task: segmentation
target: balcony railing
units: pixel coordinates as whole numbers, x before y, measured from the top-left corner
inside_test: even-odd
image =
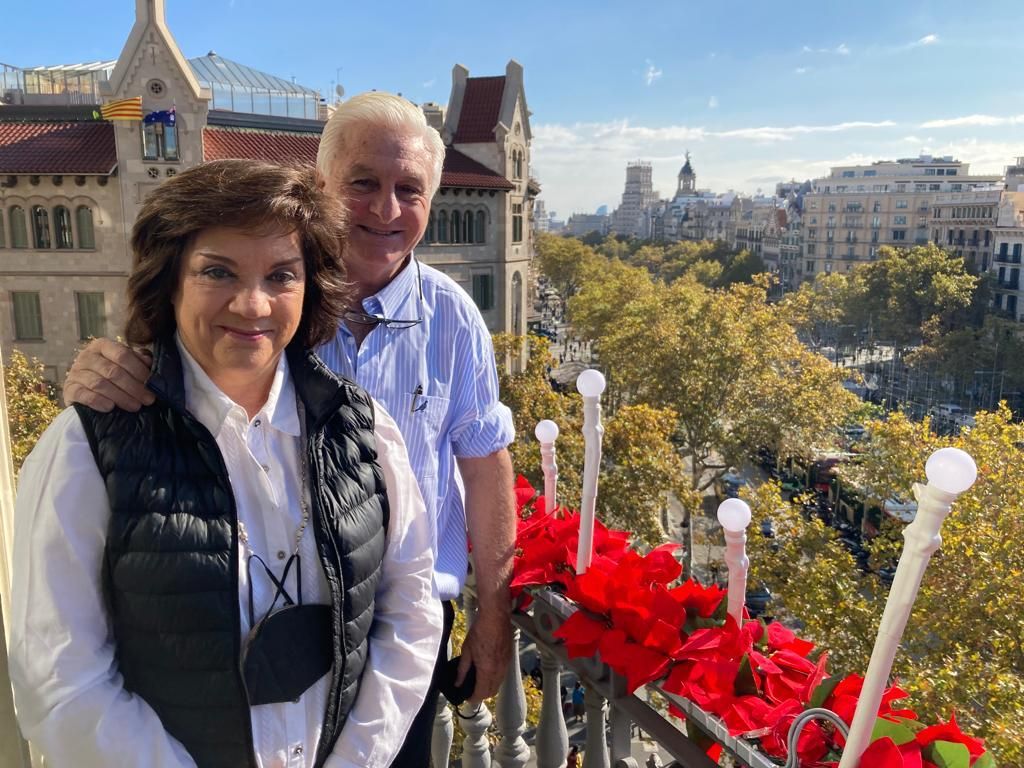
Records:
[[[1021,262],[1021,254],[1013,254],[997,252],[993,256],[993,262],[997,263],[1020,264]]]

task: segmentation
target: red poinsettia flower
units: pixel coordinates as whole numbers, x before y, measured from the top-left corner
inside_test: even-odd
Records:
[[[525,477],[521,474],[517,476],[514,487],[514,491],[516,499],[516,505],[517,511],[522,511],[525,506],[537,496],[537,492]]]
[[[564,641],[569,658],[592,657],[597,653],[601,639],[610,627],[604,622],[591,616],[583,610],[579,610],[574,613],[555,630],[554,636]]]
[[[716,585],[706,587],[691,579],[681,585],[670,590],[671,596],[684,607],[689,615],[696,617],[707,618],[713,615],[726,594],[724,590]]]
[[[923,768],[924,764],[920,745],[913,741],[898,746],[889,736],[878,739],[871,743],[861,756],[859,763],[860,768]]]
[[[857,703],[863,684],[863,677],[856,675],[848,675],[836,687],[825,701],[824,706],[832,710],[847,723],[852,723]],[[916,713],[910,710],[897,710],[892,708],[892,702],[908,697],[908,694],[897,686],[892,686],[884,691],[878,714],[881,716],[898,717],[915,720],[917,719]],[[840,744],[844,741],[839,735]]]
[[[923,747],[937,741],[946,741],[965,745],[968,749],[972,762],[986,751],[982,740],[964,734],[955,720],[955,713],[952,713],[948,723],[941,723],[923,729],[916,734],[916,742]]]
[[[784,759],[788,757],[788,737],[791,725],[796,718],[804,709],[804,705],[793,698],[781,703],[770,711],[766,717],[768,730],[761,738],[761,747],[768,755]],[[830,743],[822,726],[816,720],[805,725],[798,740],[797,750],[801,765],[807,765],[821,760],[829,751]]]
[[[628,693],[638,688],[663,676],[671,661],[668,656],[629,640],[624,631],[612,629],[606,632],[600,642],[599,649],[602,661],[620,675],[626,678]]]
[[[773,651],[788,650],[800,656],[807,657],[815,648],[814,643],[798,638],[793,631],[785,627],[779,622],[773,622],[767,626],[766,631],[767,641],[769,649]]]

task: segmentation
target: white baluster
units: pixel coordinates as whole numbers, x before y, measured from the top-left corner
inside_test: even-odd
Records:
[[[633,722],[631,718],[626,712],[613,708],[609,715],[609,732],[610,752],[612,761],[616,762],[631,756],[632,748],[632,734]]]
[[[880,703],[898,647],[931,556],[941,543],[940,528],[956,498],[973,485],[978,470],[970,455],[956,448],[945,448],[933,453],[926,463],[927,486],[915,485],[914,490],[918,503],[918,509],[914,521],[904,529],[905,546],[898,565],[883,614],[875,644],[839,768],[855,768],[870,741]]]
[[[492,722],[491,714],[484,704],[475,705],[470,702],[466,702],[456,710],[465,734],[463,745],[462,764],[464,768],[490,768],[491,764],[490,744],[488,738],[488,730]]]
[[[610,768],[611,762],[605,733],[607,708],[604,698],[591,685],[585,688],[584,701],[586,717],[586,738],[583,768]],[[627,746],[625,754],[616,757],[629,756],[629,724],[628,719],[625,723],[626,742]],[[615,723],[617,718],[613,712],[613,739],[615,734]]]
[[[593,533],[599,472],[601,457],[601,446],[604,429],[601,423],[600,397],[605,388],[605,377],[597,370],[589,369],[581,373],[577,379],[577,389],[583,397],[584,409],[584,421],[583,430],[585,446],[583,486],[582,490],[576,572],[580,574],[584,573],[591,563],[593,551]]]
[[[746,531],[751,519],[751,511],[748,505],[740,499],[729,498],[720,504],[717,512],[718,520],[723,529],[726,545],[725,559],[728,569],[728,614],[733,617],[738,625],[742,625],[742,612],[744,607],[749,560],[745,554]]]
[[[497,698],[496,711],[498,726],[502,738],[495,751],[495,760],[504,768],[524,768],[530,756],[530,749],[522,735],[526,729],[527,704],[523,684],[519,654],[519,646],[520,630],[514,629],[512,639],[513,654],[507,669],[506,676]]]
[[[433,725],[431,745],[431,758],[433,766],[448,766],[450,754],[454,736],[454,721],[449,703],[441,694],[438,699],[437,711]]]
[[[565,764],[569,748],[567,728],[565,723],[561,690],[560,666],[558,660],[546,651],[541,651],[542,693],[542,708],[535,740],[538,768],[562,768]]]
[[[542,420],[536,425],[535,434],[541,446],[541,463],[544,481],[545,510],[549,515],[557,505],[557,488],[558,470],[556,460],[555,442],[559,433],[558,425],[554,421],[548,420]]]

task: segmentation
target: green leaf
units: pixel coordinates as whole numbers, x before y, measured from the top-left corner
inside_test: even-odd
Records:
[[[845,676],[835,675],[823,680],[815,689],[811,697],[808,708],[815,708],[822,707],[825,701],[842,680]]]
[[[933,763],[940,768],[970,768],[970,754],[967,746],[963,744],[939,740],[927,745],[923,751],[923,757]]]
[[[996,768],[995,760],[991,752],[985,752],[976,760],[972,768]]]
[[[737,676],[734,682],[734,691],[736,695],[746,695],[757,696],[759,692],[757,684],[757,680],[750,661],[749,655],[744,654]]]
[[[879,739],[888,737],[898,746],[915,740],[915,732],[901,723],[896,723],[881,717],[876,720],[871,737],[872,742]]]

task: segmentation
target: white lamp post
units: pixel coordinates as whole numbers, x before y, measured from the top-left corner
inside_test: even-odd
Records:
[[[749,560],[745,552],[746,530],[751,520],[751,511],[748,505],[740,499],[730,498],[720,503],[717,513],[718,520],[723,529],[726,543],[725,561],[728,568],[728,614],[734,618],[738,625],[742,625],[742,613],[745,600],[746,584],[749,565]]]
[[[915,484],[914,492],[918,502],[918,510],[914,521],[903,530],[905,544],[892,584],[847,742],[843,751],[840,768],[857,768],[863,753],[869,745],[877,714],[899,644],[931,555],[941,544],[940,528],[956,498],[974,483],[977,473],[976,465],[968,454],[957,448],[944,448],[933,453],[926,463],[927,486]]]
[[[584,420],[583,429],[585,445],[584,469],[580,516],[580,523],[576,570],[578,574],[584,573],[591,563],[593,551],[593,532],[603,429],[600,418],[600,397],[606,386],[605,377],[598,371],[591,368],[582,372],[577,379],[577,389],[583,397],[584,409]]]
[[[542,468],[544,480],[545,512],[550,515],[556,505],[558,471],[555,455],[555,442],[559,433],[558,425],[553,421],[544,419],[538,422],[535,428],[535,435],[540,443],[541,450]]]

